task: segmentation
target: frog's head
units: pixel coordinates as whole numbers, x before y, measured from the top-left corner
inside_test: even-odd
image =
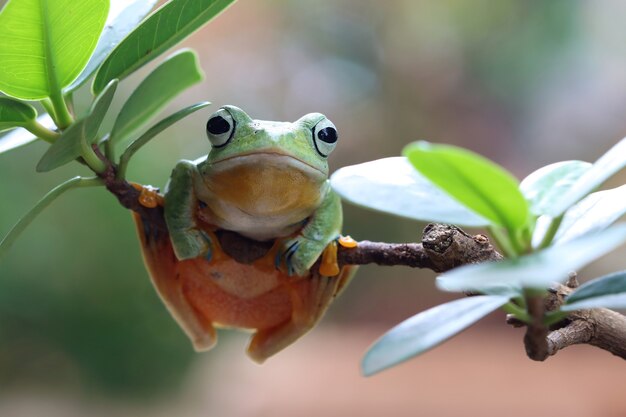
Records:
[[[328,167],[327,158],[334,148],[338,138],[336,129],[333,123],[320,113],[310,113],[291,123],[253,120],[242,110],[234,106],[224,106],[212,115],[207,122],[207,134],[212,146],[206,162],[215,169],[226,169],[230,167],[256,164],[271,165],[284,168],[294,169],[307,176],[310,180],[325,181],[328,175]]]

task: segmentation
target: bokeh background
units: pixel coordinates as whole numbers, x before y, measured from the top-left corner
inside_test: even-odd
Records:
[[[34,222],[0,263],[0,416],[321,416],[359,416],[554,415],[611,417],[626,416],[626,398],[623,394],[624,362],[591,347],[572,347],[543,363],[530,362],[524,355],[521,330],[508,328],[500,312],[424,356],[368,379],[359,375],[359,361],[368,345],[391,326],[416,313],[456,296],[436,291],[432,272],[365,266],[317,329],[260,367],[245,357],[246,334],[222,330],[218,347],[209,353],[196,355],[153,291],[141,260],[129,213],[102,189],[78,189],[62,197]],[[461,145],[492,158],[521,178],[545,164],[566,159],[594,160],[626,133],[626,3],[621,1],[425,0],[260,1],[242,0],[182,44],[199,52],[206,81],[178,97],[163,114],[208,98],[214,106],[169,129],[136,156],[128,177],[142,183],[163,186],[177,160],[198,158],[209,150],[203,127],[209,114],[223,104],[235,104],[261,120],[293,120],[310,111],[324,112],[338,127],[341,142],[329,161],[334,168],[399,154],[404,145],[418,139]],[[0,156],[0,234],[5,234],[16,220],[51,187],[85,170],[74,164],[44,175],[33,171],[46,146],[38,143]],[[424,225],[345,205],[345,231],[360,240],[417,241]],[[626,267],[623,248],[582,272],[583,279]],[[123,82],[114,101],[117,109],[154,64]],[[89,103],[87,88],[75,97],[79,109]],[[625,183],[623,174],[611,184]]]

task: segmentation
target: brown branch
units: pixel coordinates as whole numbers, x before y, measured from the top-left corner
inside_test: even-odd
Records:
[[[562,321],[551,327],[545,338],[545,351],[533,356],[529,355],[530,359],[542,361],[555,354],[566,347],[577,344],[588,344],[598,347],[626,360],[626,316],[612,310],[601,308],[575,311],[571,313]],[[572,292],[573,288],[577,287],[578,283],[574,274],[566,285],[559,285],[555,288],[551,289],[549,294],[544,301],[545,310],[551,311],[556,310],[565,301],[565,296]]]
[[[338,247],[338,262],[342,265],[361,265],[373,263],[388,266],[400,265],[430,269],[436,272],[443,272],[462,265],[503,259],[484,235],[470,235],[455,226],[431,224],[424,229],[421,243],[389,243],[362,241],[354,248]],[[535,295],[527,296],[528,309],[533,321],[528,327],[524,341],[528,357],[534,360],[543,360],[569,345],[586,343],[608,351],[626,360],[626,317],[613,311],[605,309],[584,310],[572,313],[564,320],[548,330],[542,323],[544,312],[557,309],[563,302],[564,297],[578,284],[573,276],[568,283],[569,287],[559,286],[546,297]],[[107,170],[101,175],[108,190],[116,196],[122,206],[138,213],[155,228],[166,230],[162,207],[146,208],[139,203],[140,192],[125,180],[116,178],[116,169],[96,148],[93,148],[107,165]],[[272,242],[261,242],[246,238],[234,232],[223,230],[216,232],[223,251],[239,262],[250,263],[266,254],[272,246]],[[526,325],[508,315],[507,322],[517,328]],[[312,272],[317,273],[317,264]]]

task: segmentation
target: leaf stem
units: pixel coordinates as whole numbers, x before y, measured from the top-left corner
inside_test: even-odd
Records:
[[[543,249],[549,246],[552,242],[561,224],[564,214],[552,219],[548,228],[537,249]]]
[[[106,165],[96,154],[91,146],[87,142],[83,136],[80,140],[81,151],[81,155],[89,167],[95,172],[99,174],[103,173],[107,169]]]
[[[52,144],[57,140],[60,135],[59,133],[49,129],[44,126],[40,123],[33,119],[23,126],[26,129],[32,133],[39,138],[47,142]]]
[[[508,302],[508,303],[502,306],[502,308],[505,312],[509,314],[513,314],[517,319],[528,324],[531,320],[531,318],[527,311],[519,306],[512,302]]]
[[[41,103],[47,112],[53,120],[58,127],[58,125],[57,118],[54,106],[49,98],[46,98],[41,101]]]
[[[61,92],[58,91],[51,94],[50,99],[56,116],[55,121],[57,125],[60,129],[65,129],[74,122],[73,118],[67,106],[67,104]]]
[[[489,231],[497,245],[498,245],[506,257],[510,258],[513,257],[517,257],[517,252],[511,242],[511,241],[507,235],[503,233],[501,229],[497,226],[490,226]]]
[[[37,202],[35,206],[20,219],[13,227],[0,243],[0,259],[5,254],[24,229],[54,200],[66,191],[73,188],[84,187],[97,186],[105,184],[100,178],[94,177],[89,178],[79,177],[75,177],[50,190],[42,199]]]

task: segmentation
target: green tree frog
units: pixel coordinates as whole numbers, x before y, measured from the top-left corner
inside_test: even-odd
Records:
[[[317,323],[333,299],[352,277],[355,267],[347,267],[325,275],[309,273],[310,268],[327,248],[331,248],[340,233],[342,218],[340,199],[329,186],[327,158],[337,144],[338,134],[332,122],[320,113],[307,114],[293,123],[252,120],[242,109],[225,105],[210,117],[205,128],[212,146],[208,155],[196,161],[181,161],[175,167],[165,191],[164,211],[169,237],[151,230],[136,216],[144,258],[154,284],[165,304],[199,351],[211,349],[216,343],[215,326],[249,329],[254,332],[247,350],[253,360],[260,362],[286,347],[308,331]],[[223,252],[215,233],[220,230],[233,231],[251,239],[272,242],[271,249],[264,256],[249,263],[238,262]]]

